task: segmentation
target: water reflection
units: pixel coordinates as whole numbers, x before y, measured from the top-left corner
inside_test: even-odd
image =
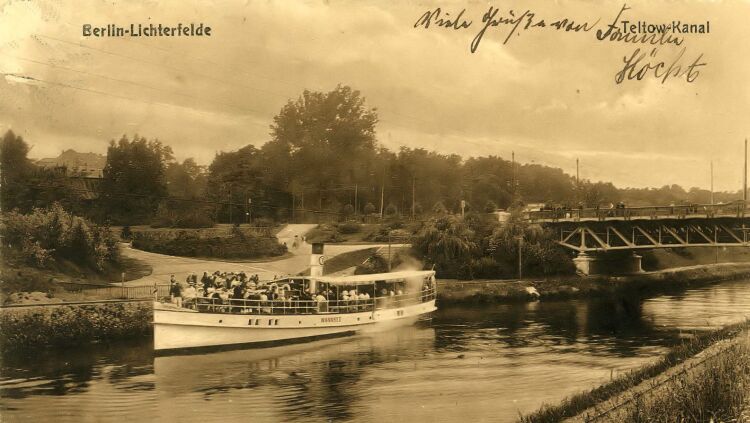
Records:
[[[197,355],[154,358],[150,341],[126,344],[100,345],[70,350],[3,357],[0,381],[0,404],[4,421],[82,421],[121,421],[127,419],[177,421],[407,421],[411,419],[442,421],[514,421],[519,412],[533,411],[544,402],[556,402],[566,395],[594,386],[613,375],[652,360],[680,339],[681,332],[716,327],[741,320],[750,313],[750,288],[745,280],[642,301],[617,299],[581,300],[472,307],[442,307],[429,324],[398,329],[387,333],[271,348]]]

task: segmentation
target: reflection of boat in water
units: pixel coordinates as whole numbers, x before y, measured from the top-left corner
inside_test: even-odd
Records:
[[[182,307],[157,302],[154,306],[154,349],[158,351],[170,351],[208,347],[212,348],[270,344],[286,341],[297,341],[380,331],[396,326],[412,324],[422,316],[435,310],[436,285],[433,271],[405,271],[379,274],[332,277],[319,275],[278,279],[270,283],[260,285],[245,298],[237,299],[200,297]],[[319,260],[313,254],[313,262]]]
[[[197,393],[208,394],[299,382],[319,384],[325,383],[325,373],[332,371],[331,367],[339,366],[339,371],[358,372],[367,367],[368,363],[365,357],[375,362],[383,362],[404,360],[406,350],[421,357],[421,352],[430,349],[435,341],[435,332],[433,328],[419,324],[414,326],[403,326],[380,332],[376,336],[359,335],[344,339],[331,339],[308,343],[300,343],[253,349],[222,351],[203,354],[158,356],[154,358],[154,371],[159,392],[169,396]],[[345,371],[340,366],[346,366]]]

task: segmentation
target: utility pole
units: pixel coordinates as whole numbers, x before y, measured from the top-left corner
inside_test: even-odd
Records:
[[[229,187],[229,220],[230,226],[233,222],[232,215],[232,186],[230,182]]]
[[[392,244],[391,237],[391,232],[389,229],[388,234],[388,255],[387,268],[389,273],[391,270],[392,263],[391,259],[392,255],[391,250],[391,242]]]
[[[523,236],[519,236],[518,239],[518,274],[519,280],[521,280],[523,275],[522,274],[522,252],[523,240]]]
[[[713,207],[714,203],[714,176],[713,165],[713,161],[711,161],[710,164],[710,203]]]
[[[512,152],[512,179],[511,183],[512,187],[511,188],[511,203],[515,200],[516,196],[516,171],[515,158],[515,154],[513,150]]]
[[[745,139],[744,148],[744,161],[743,184],[743,201],[745,204],[745,209],[747,206],[747,138]]]
[[[381,185],[380,206],[380,219],[384,218],[383,217],[384,205],[384,195],[385,175],[385,167],[384,165],[383,171]]]
[[[512,197],[515,192],[515,155],[513,150],[512,153],[512,172],[511,187],[512,193],[511,191]]]
[[[251,201],[249,196],[248,195],[246,191],[245,194],[245,202],[244,200],[245,206],[245,211],[246,221],[245,223],[249,224],[250,222],[250,214],[249,205]]]
[[[354,215],[357,216],[358,214],[358,184],[355,183],[355,192],[354,211]]]
[[[412,192],[412,205],[411,210],[412,220],[416,219],[415,218],[415,183],[416,179],[415,175],[413,175]]]
[[[582,200],[581,199],[581,182],[580,173],[578,165],[578,157],[576,157],[576,200],[575,198],[576,203],[580,204]]]

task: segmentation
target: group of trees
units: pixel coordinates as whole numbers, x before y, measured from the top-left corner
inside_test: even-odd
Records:
[[[3,247],[11,247],[3,251],[6,260],[12,258],[6,255],[18,255],[18,259],[37,267],[42,268],[61,261],[68,261],[83,267],[101,271],[110,265],[119,262],[119,252],[116,239],[108,228],[69,213],[57,202],[45,208],[36,208],[25,214],[14,211],[4,214],[2,231]]]
[[[623,201],[630,205],[662,204],[709,201],[709,191],[693,188],[687,192],[676,185],[655,189],[619,189],[610,183],[579,181],[559,169],[535,164],[518,164],[497,156],[463,158],[454,154],[443,154],[421,148],[402,147],[395,152],[378,144],[376,135],[377,111],[367,106],[360,93],[346,86],[338,86],[328,93],[304,91],[298,99],[289,101],[273,119],[269,140],[260,147],[250,144],[235,151],[218,153],[209,167],[200,166],[192,159],[175,162],[171,148],[158,141],[136,136],[130,139],[126,136],[109,144],[103,178],[94,199],[81,207],[80,193],[66,181],[64,173],[37,167],[27,158],[28,144],[11,132],[6,133],[0,146],[2,173],[2,206],[4,210],[18,209],[22,211],[57,201],[73,211],[79,211],[97,220],[120,224],[148,223],[155,220],[161,225],[205,225],[215,221],[237,223],[260,217],[278,220],[310,221],[315,215],[346,219],[354,215],[375,214],[430,217],[438,203],[451,214],[459,212],[463,201],[467,211],[490,211],[523,203],[545,203],[557,206],[594,207],[598,204]],[[715,201],[726,201],[742,197],[737,193],[719,193]]]
[[[501,225],[496,220],[481,213],[469,213],[465,219],[455,215],[444,213],[437,213],[424,223],[413,239],[413,246],[428,267],[433,266],[440,277],[445,278],[473,279],[478,278],[510,278],[518,276],[518,258],[520,249],[522,271],[524,275],[533,276],[572,274],[575,270],[570,254],[553,241],[554,237],[538,225],[529,224],[521,218],[520,214],[516,209],[507,223]]]

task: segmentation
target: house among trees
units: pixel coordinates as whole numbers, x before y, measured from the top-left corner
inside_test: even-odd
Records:
[[[63,151],[60,155],[54,158],[44,158],[36,161],[36,165],[46,168],[67,168],[66,172],[67,176],[75,176],[91,178],[102,178],[104,169],[106,162],[106,156],[94,153],[79,153],[72,149],[68,149]]]

